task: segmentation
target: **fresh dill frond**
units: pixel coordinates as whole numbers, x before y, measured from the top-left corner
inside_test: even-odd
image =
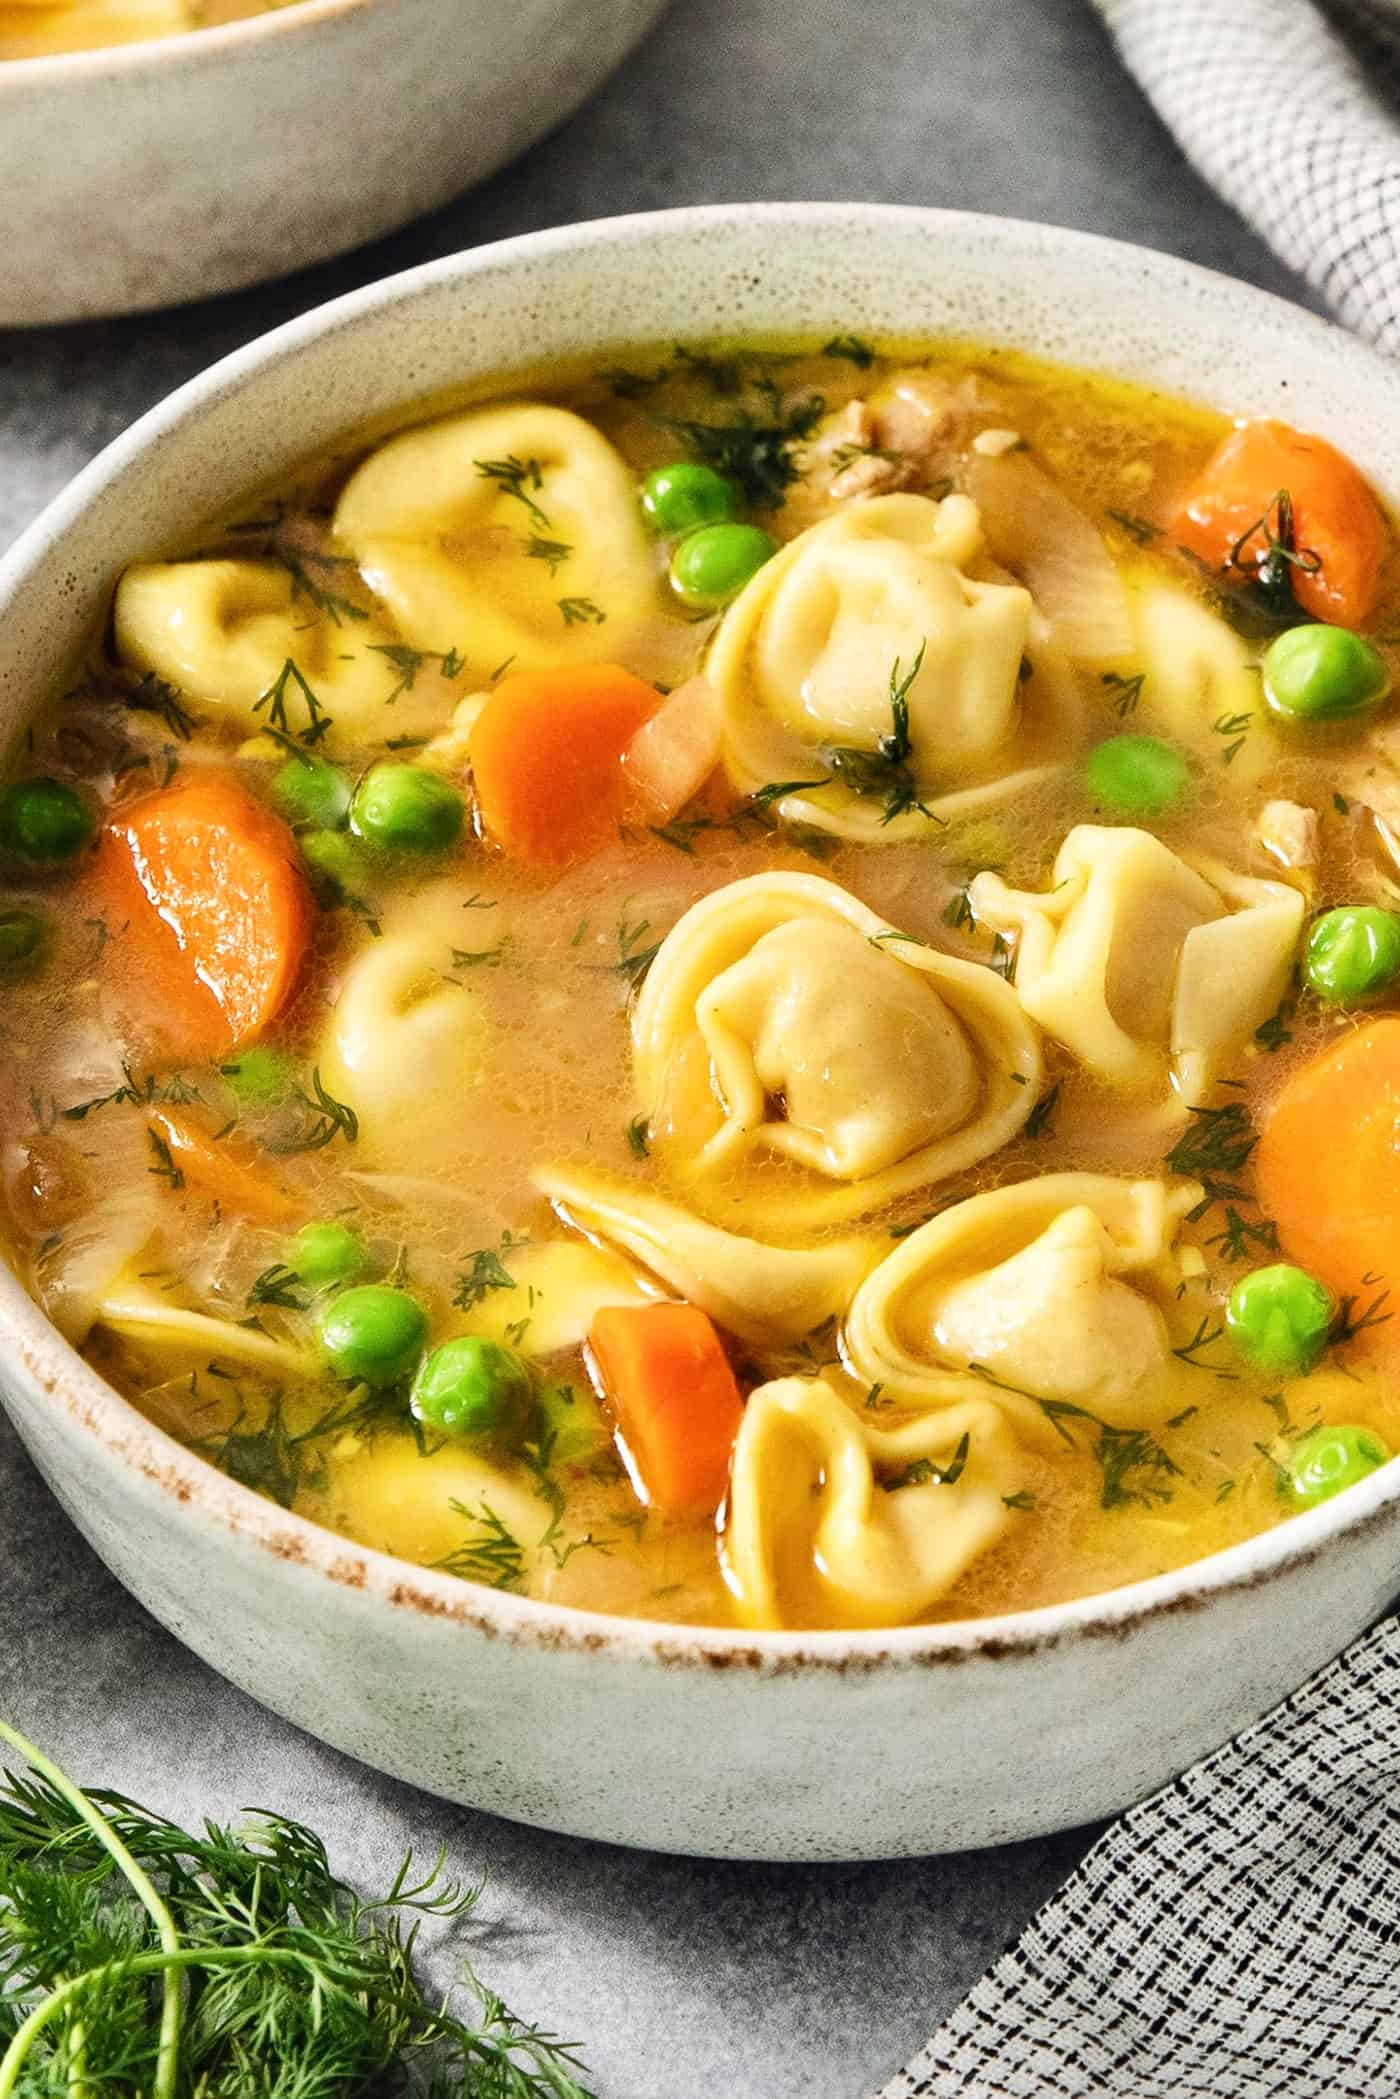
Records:
[[[301,1124],[290,1133],[267,1141],[266,1149],[278,1155],[289,1155],[323,1150],[338,1136],[353,1145],[358,1139],[359,1125],[357,1113],[347,1104],[336,1099],[326,1088],[318,1068],[311,1072],[311,1090],[298,1086],[291,1097],[306,1112]]]
[[[1107,690],[1115,714],[1125,719],[1135,712],[1140,701],[1146,680],[1146,673],[1123,674],[1110,671],[1101,673],[1100,681]]]
[[[1104,514],[1139,546],[1147,545],[1162,535],[1162,527],[1139,515],[1112,508]]]
[[[1248,1193],[1234,1178],[1242,1172],[1259,1140],[1247,1107],[1234,1100],[1220,1107],[1191,1106],[1186,1110],[1192,1121],[1164,1158],[1169,1171],[1202,1182],[1204,1198],[1189,1215],[1193,1221],[1199,1219],[1214,1203],[1229,1200],[1249,1200]]]
[[[164,1137],[154,1128],[148,1128],[148,1140],[156,1162],[147,1171],[153,1176],[166,1180],[173,1191],[178,1192],[185,1187],[185,1174],[173,1158],[170,1145]]]
[[[355,568],[350,558],[307,549],[296,551],[274,538],[268,541],[267,554],[286,570],[290,578],[292,604],[304,599],[338,627],[346,621],[367,622],[370,616],[368,610],[318,580],[312,572],[313,567],[329,571]]]
[[[870,344],[852,333],[834,336],[824,345],[821,354],[825,356],[849,361],[860,370],[867,370],[874,364],[876,353]]]
[[[650,1128],[648,1118],[642,1113],[631,1119],[626,1126],[626,1139],[632,1156],[640,1160],[648,1158],[650,1151]]]
[[[295,1270],[280,1262],[273,1264],[259,1273],[248,1290],[246,1301],[249,1307],[257,1305],[269,1305],[299,1312],[307,1311],[310,1300],[298,1286],[300,1279]]]
[[[1126,1428],[1107,1422],[1079,1404],[1038,1394],[1005,1381],[984,1364],[969,1363],[969,1372],[996,1388],[1037,1404],[1054,1432],[1069,1449],[1080,1447],[1072,1424],[1083,1423],[1094,1435],[1089,1450],[1101,1470],[1100,1507],[1106,1511],[1129,1506],[1155,1507],[1173,1498],[1166,1481],[1182,1476],[1181,1468],[1150,1432],[1142,1428]]]
[[[584,624],[600,625],[607,621],[607,613],[589,596],[567,596],[558,599],[556,603],[566,628]]]
[[[453,1551],[431,1565],[436,1569],[498,1589],[517,1590],[525,1580],[526,1566],[524,1548],[506,1523],[484,1498],[475,1511],[454,1498],[448,1504],[469,1526],[468,1536]]]
[[[515,1288],[515,1279],[505,1264],[506,1257],[528,1245],[528,1236],[515,1236],[507,1229],[502,1235],[498,1249],[478,1249],[469,1257],[467,1266],[459,1273],[452,1300],[455,1306],[464,1310],[471,1310],[495,1290]]]
[[[558,570],[574,553],[574,547],[568,543],[533,532],[523,543],[526,558],[545,563],[549,576],[554,577]]]
[[[1032,1140],[1055,1135],[1053,1118],[1060,1099],[1061,1084],[1057,1081],[1048,1091],[1037,1100],[1024,1126],[1024,1135]]]
[[[1236,1381],[1238,1373],[1231,1369],[1203,1360],[1206,1352],[1225,1337],[1226,1330],[1223,1323],[1211,1324],[1209,1314],[1204,1314],[1200,1319],[1193,1335],[1186,1344],[1173,1348],[1172,1355],[1189,1367],[1208,1371],[1218,1378],[1228,1381]]]
[[[311,746],[319,742],[333,725],[307,680],[293,659],[287,658],[272,685],[255,700],[252,707],[255,713],[268,709],[267,727],[282,738],[296,738],[302,745]],[[306,725],[300,730],[295,729],[288,712],[289,694],[299,697],[306,711]]]
[[[429,2099],[590,2099],[576,2048],[517,2018],[467,1971],[475,2003],[428,1993],[416,1969],[418,1936],[426,1919],[447,1930],[468,1916],[480,1892],[447,1879],[441,1854],[426,1870],[407,1856],[383,1894],[367,1900],[333,1872],[323,1842],[308,1826],[267,1810],[249,1811],[236,1825],[207,1820],[196,1834],[114,1790],[79,1787],[34,1745],[1,1721],[0,1738],[27,1766],[0,1782],[0,2090],[28,2099],[337,2099],[415,2093]]]
[[[419,649],[404,643],[368,644],[368,652],[382,655],[398,673],[398,678],[383,704],[392,705],[403,693],[414,690],[417,677],[428,662],[436,662],[442,678],[450,680],[460,676],[464,661],[456,649],[441,652]]]
[[[811,434],[826,408],[818,395],[785,409],[775,386],[759,382],[765,410],[740,407],[731,420],[721,423],[661,416],[664,427],[682,440],[693,455],[735,483],[748,506],[770,511],[782,506],[788,487],[798,476],[794,447]]]
[[[970,1434],[964,1431],[947,1466],[941,1466],[926,1456],[913,1461],[899,1472],[880,1482],[886,1492],[894,1492],[910,1486],[934,1483],[948,1486],[955,1485],[964,1472],[970,1453]]]
[[[512,454],[500,460],[473,460],[472,464],[480,477],[496,484],[502,494],[520,503],[536,526],[547,528],[551,522],[547,514],[534,499],[534,493],[543,490],[543,475],[540,461],[533,457],[523,460]]]

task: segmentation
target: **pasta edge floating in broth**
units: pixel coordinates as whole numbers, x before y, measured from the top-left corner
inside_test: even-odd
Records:
[[[1390,1293],[1400,1242],[1400,739],[1387,707],[1400,639],[1400,561],[1362,471],[1316,439],[972,344],[876,345],[851,332],[821,344],[673,346],[464,389],[347,439],[126,571],[86,660],[43,704],[0,792],[0,951],[7,1053],[0,1099],[0,1188],[9,1257],[58,1327],[150,1418],[239,1482],[363,1544],[498,1589],[618,1615],[742,1627],[877,1626],[971,1618],[1094,1593],[1189,1563],[1347,1489],[1400,1444]]]

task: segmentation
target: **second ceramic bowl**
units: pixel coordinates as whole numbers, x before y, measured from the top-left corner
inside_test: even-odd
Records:
[[[573,110],[604,80],[662,11],[660,0],[371,0],[303,0],[297,6],[184,36],[51,57],[0,62],[0,194],[5,198],[0,327],[35,325],[149,310],[218,294],[291,271],[374,238],[440,205],[518,154]]]

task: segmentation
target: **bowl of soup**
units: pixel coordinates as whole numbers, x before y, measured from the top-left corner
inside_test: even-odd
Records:
[[[878,1856],[1003,1841],[1117,1810],[1259,1715],[1363,1628],[1392,1592],[1400,1531],[1391,1288],[1400,1060],[1400,752],[1389,695],[1400,642],[1400,575],[1386,500],[1400,478],[1400,378],[1313,317],[1174,260],[1018,222],[860,206],[760,206],[665,214],[537,235],[434,264],[296,321],[175,395],[86,470],[5,563],[0,685],[10,756],[0,796],[4,1402],[65,1509],[147,1607],[238,1684],[331,1742],[436,1792],[553,1828],[668,1849],[790,1858]]]
[[[5,270],[0,275],[0,327],[62,322],[158,308],[215,295],[294,270],[374,238],[442,204],[519,153],[571,112],[615,67],[660,12],[660,0],[530,0],[506,13],[473,0],[0,0],[0,179],[7,201]]]

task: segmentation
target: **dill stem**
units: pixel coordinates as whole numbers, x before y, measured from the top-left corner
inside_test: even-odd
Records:
[[[175,2099],[179,2062],[181,2007],[179,1972],[180,1940],[171,1912],[145,1871],[98,1809],[64,1772],[16,1730],[0,1719],[0,1741],[8,1745],[68,1803],[88,1827],[136,1894],[155,1926],[161,1946],[160,1963],[165,1966],[157,2061],[151,2099]],[[0,2061],[0,2099],[9,2099],[16,2089],[20,2070],[34,2038],[55,2007],[90,1979],[83,1975],[51,1994],[19,2027]],[[139,1960],[126,1965],[136,1968]]]

